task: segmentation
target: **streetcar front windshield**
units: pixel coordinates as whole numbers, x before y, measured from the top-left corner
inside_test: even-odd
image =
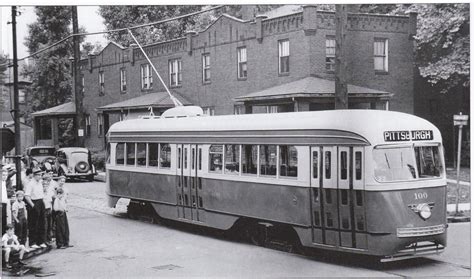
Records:
[[[374,175],[376,180],[380,182],[401,181],[408,181],[426,178],[436,178],[441,177],[443,170],[441,158],[438,146],[407,146],[405,147],[376,147],[373,152],[374,163]]]

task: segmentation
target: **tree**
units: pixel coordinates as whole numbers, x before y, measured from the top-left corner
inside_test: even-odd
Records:
[[[6,101],[9,96],[8,91],[4,89],[5,79],[5,72],[7,71],[8,59],[6,55],[0,54],[0,108],[3,112],[5,108],[6,110]]]
[[[211,24],[217,17],[224,13],[229,14],[238,18],[242,18],[244,14],[243,6],[247,9],[253,9],[255,14],[266,12],[282,5],[228,5],[219,9],[193,16],[192,16],[158,25],[134,29],[132,32],[139,42],[143,45],[176,38],[184,36],[186,31],[190,30],[199,31]],[[191,5],[181,6],[167,6],[162,5],[158,6],[100,6],[99,13],[104,19],[104,23],[107,30],[111,30],[139,25],[162,20],[210,8],[212,6],[195,6]],[[127,47],[134,42],[127,32],[115,32],[107,35],[108,39]]]
[[[107,30],[130,27],[157,21],[201,10],[202,6],[184,5],[173,5],[171,6],[162,5],[158,6],[100,6],[99,13],[104,19],[104,23]],[[188,17],[181,20],[170,22],[158,25],[145,27],[133,30],[133,32],[140,44],[147,44],[159,41],[176,38],[184,35],[187,26],[194,23],[194,17]],[[127,47],[134,42],[127,32],[114,32],[107,35],[108,39]]]
[[[449,90],[458,86],[468,88],[470,84],[469,80],[470,66],[469,53],[470,49],[469,12],[469,3],[461,4],[423,4],[399,5],[393,13],[400,14],[404,14],[411,11],[418,13],[417,22],[417,33],[415,37],[416,43],[416,62],[422,77],[426,78],[428,82],[438,87],[443,94],[449,91]]]
[[[69,58],[72,54],[72,48],[70,43],[62,43],[50,50],[41,53],[36,56],[36,63],[30,74],[32,82],[32,111],[40,110],[58,105],[70,100],[72,91],[71,82],[72,78],[71,75]],[[71,11],[70,7],[62,6],[39,6],[34,9],[37,17],[36,22],[28,25],[28,34],[25,44],[31,54],[46,46],[54,43],[71,34],[70,26],[71,20]]]

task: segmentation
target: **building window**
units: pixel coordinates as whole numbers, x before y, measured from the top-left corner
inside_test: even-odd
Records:
[[[144,65],[141,65],[141,78],[142,90],[152,89],[153,84],[152,69],[149,63]]]
[[[85,90],[85,80],[83,74],[81,77],[81,89],[80,89],[83,94],[84,94]]]
[[[238,74],[238,78],[241,79],[246,79],[247,77],[247,54],[246,47],[241,47],[237,49]]]
[[[202,55],[202,71],[203,83],[208,83],[211,81],[210,62],[210,54],[208,53]]]
[[[87,115],[85,118],[85,136],[88,137],[90,136],[91,132],[91,126],[90,115]]]
[[[24,104],[26,101],[26,95],[25,91],[21,90],[19,90],[18,101],[20,104]]]
[[[181,59],[173,59],[169,61],[169,83],[171,87],[181,85],[182,81],[182,64]]]
[[[99,95],[101,95],[101,96],[105,94],[105,85],[104,72],[99,72]]]
[[[273,106],[266,106],[266,113],[278,113],[280,111],[279,106],[275,105]]]
[[[335,70],[335,37],[333,36],[327,36],[326,39],[326,71],[330,72],[334,72]]]
[[[374,41],[374,67],[375,71],[386,72],[388,72],[388,40],[386,39],[376,38]]]
[[[121,92],[126,92],[127,88],[127,82],[126,69],[122,68],[121,70],[120,68],[120,88]]]
[[[99,113],[98,115],[97,113],[97,132],[98,136],[102,136],[103,134],[103,124],[104,122],[103,118],[103,114]]]
[[[282,74],[288,74],[290,70],[289,69],[289,54],[290,56],[289,47],[289,40],[288,39],[284,40],[278,41],[279,56],[279,73]]]
[[[208,115],[211,116],[215,114],[215,111],[214,107],[203,107],[203,108],[204,115]]]
[[[244,105],[235,105],[234,108],[234,114],[236,115],[241,114],[245,114],[245,109]]]

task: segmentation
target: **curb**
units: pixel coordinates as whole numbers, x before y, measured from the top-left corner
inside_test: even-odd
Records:
[[[457,184],[457,180],[453,179],[446,179],[447,182],[453,184]],[[460,181],[459,184],[462,185],[466,186],[470,186],[470,182],[462,181]]]

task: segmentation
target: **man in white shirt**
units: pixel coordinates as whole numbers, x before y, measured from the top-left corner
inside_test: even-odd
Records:
[[[42,182],[42,171],[36,168],[33,172],[33,178],[25,187],[25,199],[28,206],[28,210],[29,222],[28,226],[29,228],[29,239],[30,247],[35,249],[41,247],[46,248],[45,216],[44,194]]]

